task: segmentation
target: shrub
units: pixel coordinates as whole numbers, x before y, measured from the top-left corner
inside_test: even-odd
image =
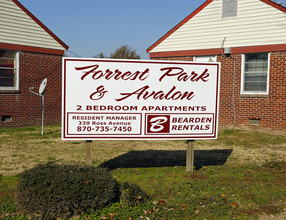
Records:
[[[126,205],[131,206],[133,207],[137,205],[142,204],[150,200],[149,197],[138,185],[130,183],[125,182],[120,186],[121,196],[120,198],[122,203]]]
[[[24,213],[49,219],[60,217],[65,218],[84,213],[91,213],[100,208],[119,200],[119,184],[112,178],[111,174],[104,169],[100,168],[74,166],[68,165],[41,165],[21,173],[18,188],[17,203]]]

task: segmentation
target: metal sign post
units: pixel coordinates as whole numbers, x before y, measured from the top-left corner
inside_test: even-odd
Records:
[[[44,135],[44,99],[45,91],[47,83],[47,78],[45,78],[42,82],[39,88],[39,93],[37,93],[31,90],[35,87],[31,87],[29,88],[30,92],[34,94],[42,97],[42,101],[41,105],[42,115],[41,123],[42,127],[41,130],[41,134]]]
[[[42,123],[41,134],[44,135],[44,94],[40,96],[42,96],[42,107],[41,105],[42,109],[42,120],[41,123],[42,121],[41,125]]]

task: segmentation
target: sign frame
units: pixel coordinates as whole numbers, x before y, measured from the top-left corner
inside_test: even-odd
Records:
[[[190,139],[194,140],[199,139],[216,139],[218,128],[220,81],[220,62],[201,63],[197,62],[165,60],[127,60],[115,59],[81,58],[75,58],[63,57],[62,75],[62,140],[69,140],[158,140],[162,139],[175,140]],[[171,94],[172,88],[169,92],[165,92],[165,96],[158,92],[154,96],[152,102],[144,100],[140,94],[140,98],[138,92],[131,95],[122,95],[127,93],[121,92],[115,89],[117,93],[114,96],[121,94],[121,98],[126,100],[116,106],[113,104],[113,110],[103,109],[102,105],[108,108],[110,100],[104,101],[105,92],[113,94],[113,91],[105,90],[108,85],[108,80],[113,80],[111,87],[127,88],[132,83],[132,88],[137,85],[150,85],[154,88],[159,87],[159,92],[167,91],[164,84],[175,87],[189,88],[190,85],[198,85],[198,90],[190,91],[182,98],[186,99],[178,102],[175,107],[176,100],[168,100],[167,94]],[[188,129],[195,129],[200,130],[202,124],[194,125],[197,123],[210,123],[204,127],[212,130],[205,133],[195,133],[191,134],[187,132],[183,133],[172,131],[153,133],[147,128],[150,123],[148,120],[155,120],[162,116],[168,119],[169,126],[172,128],[183,128],[189,125]],[[154,100],[161,95],[161,98],[165,98],[166,103],[172,102],[173,110],[167,111],[143,110],[141,103],[147,102],[146,106],[150,108],[157,106],[163,106],[157,104],[162,100]],[[120,133],[116,134],[113,127],[109,126],[107,121],[109,118],[114,125],[118,121],[124,123],[119,119],[115,121],[117,115],[130,119],[127,127],[122,127]],[[117,107],[123,109],[131,103],[137,101],[135,97],[130,97],[137,94],[137,99],[141,98],[139,106],[136,111],[120,110],[114,110]],[[195,105],[191,104],[195,99],[207,99],[209,95],[211,99],[210,102],[214,105],[210,107],[206,104]],[[109,72],[113,71],[113,77],[117,69],[122,71],[121,78],[115,80],[106,76]],[[87,95],[90,100],[75,106],[69,103],[74,102],[71,97],[81,101],[80,96],[88,100]],[[86,122],[90,122],[85,130],[79,129],[79,125],[75,130],[75,124],[80,124]],[[86,92],[90,85],[95,85],[96,91],[92,97],[90,92]],[[107,131],[102,131],[96,127],[96,123],[103,123],[106,121],[104,128]],[[179,69],[183,69],[180,74],[186,73],[184,77],[179,78]],[[141,69],[140,73],[133,72],[128,69]],[[192,110],[196,107],[200,105],[200,110]],[[190,78],[191,74],[195,75],[197,73],[197,77]],[[169,84],[165,82],[170,78],[172,80]],[[185,122],[193,122],[193,127],[187,123]],[[200,91],[206,88],[212,91]],[[185,109],[177,112],[173,109]],[[167,67],[170,66],[174,67],[174,71]],[[73,93],[76,89],[80,94]],[[100,66],[107,66],[100,70]],[[160,76],[160,81],[155,79]],[[99,92],[102,97],[97,97]],[[132,101],[125,102],[128,98]],[[125,128],[127,133],[122,133]],[[188,78],[194,81],[189,80],[183,81]],[[208,117],[203,117],[203,115],[208,115]],[[132,80],[132,72],[134,76]],[[114,115],[114,119],[110,116]],[[177,81],[174,80],[177,76]],[[99,75],[103,77],[96,77]]]

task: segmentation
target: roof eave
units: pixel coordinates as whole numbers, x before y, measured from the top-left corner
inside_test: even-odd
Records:
[[[15,44],[4,43],[0,43],[0,48],[5,49],[12,50],[16,50],[30,52],[43,53],[47,54],[60,55],[64,55],[65,51],[65,50],[54,49],[48,48],[44,48],[32,46],[28,46]]]
[[[270,0],[259,0],[279,10],[285,13],[286,13],[286,7],[283,6],[277,3]]]

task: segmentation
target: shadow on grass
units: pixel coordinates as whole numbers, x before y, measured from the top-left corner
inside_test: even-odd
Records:
[[[147,151],[131,151],[126,154],[120,156],[105,162],[100,165],[99,167],[107,168],[109,170],[113,170],[119,168],[127,168],[150,167],[163,167],[186,166],[186,151],[180,150],[181,151],[155,150],[149,150]],[[204,166],[216,166],[225,164],[229,156],[231,155],[232,151],[231,149],[222,149],[224,150],[218,149],[220,150],[195,150],[194,158],[195,158],[194,164],[197,171]]]

